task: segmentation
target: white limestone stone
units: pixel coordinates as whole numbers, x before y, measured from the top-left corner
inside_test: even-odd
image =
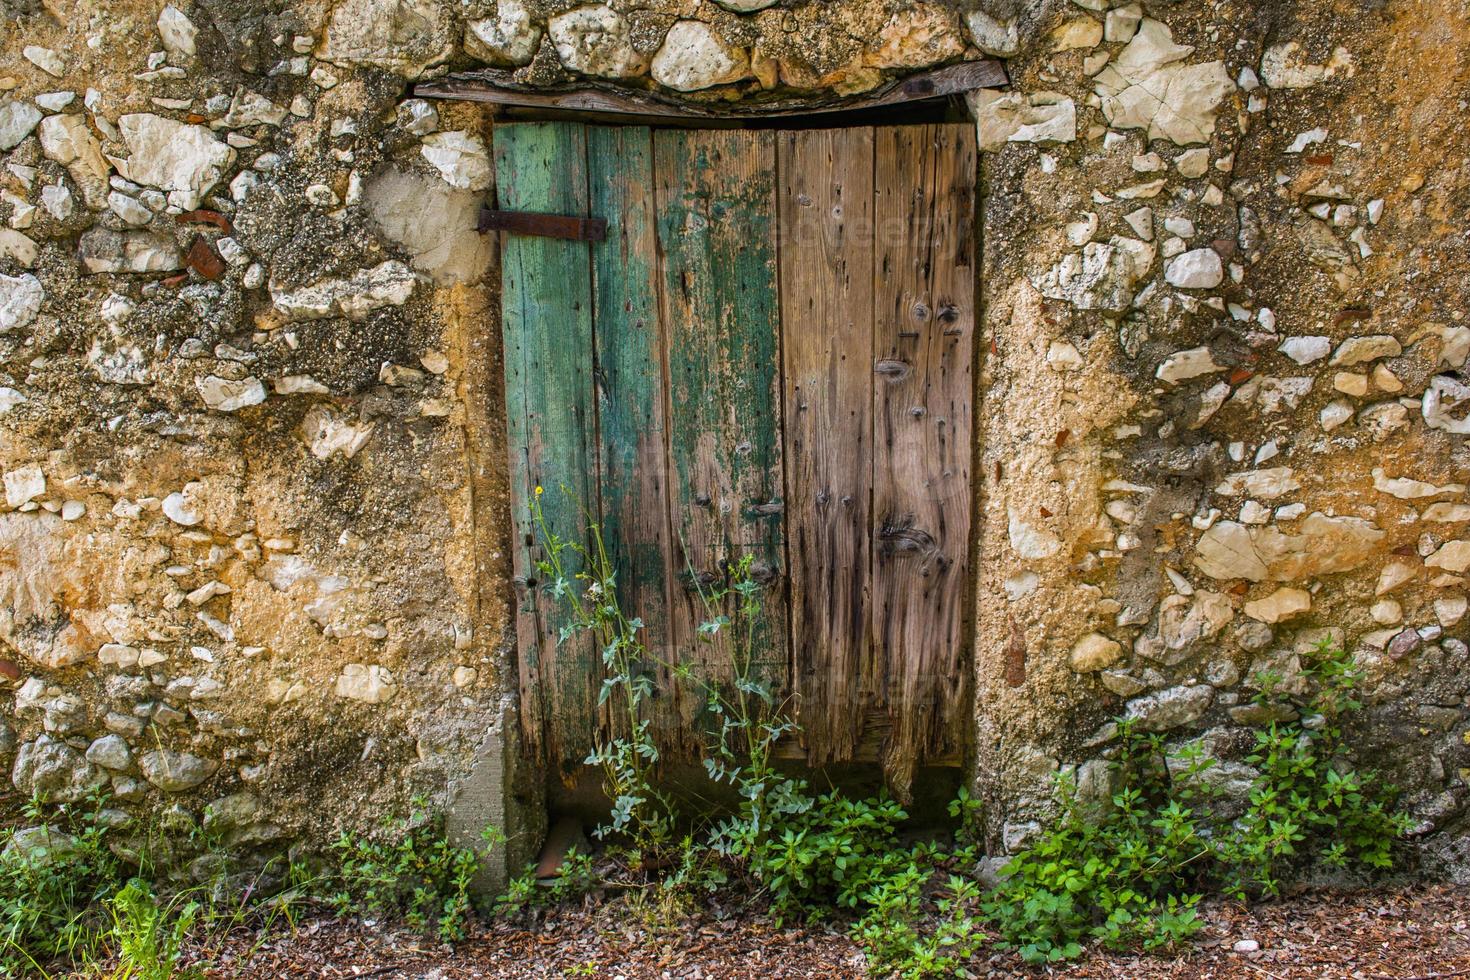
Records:
[[[1059,93],[1049,92],[1026,93],[979,89],[966,96],[976,119],[980,151],[995,151],[1008,142],[1070,142],[1076,139],[1077,129],[1076,108],[1073,100]]]
[[[1243,495],[1268,500],[1274,499],[1301,488],[1301,482],[1295,478],[1293,467],[1275,467],[1240,472],[1228,476],[1213,489],[1217,493],[1233,496]]]
[[[1387,357],[1395,357],[1402,353],[1402,346],[1396,338],[1390,335],[1372,335],[1349,338],[1339,345],[1330,362],[1334,366],[1351,366]]]
[[[1309,611],[1311,606],[1311,596],[1303,589],[1286,587],[1278,589],[1264,598],[1245,602],[1243,609],[1246,615],[1254,619],[1270,624],[1275,624]]]
[[[206,405],[210,408],[218,411],[231,412],[262,403],[267,394],[262,383],[253,376],[238,380],[227,379],[210,375],[196,381],[196,385]]]
[[[1370,615],[1376,623],[1382,626],[1389,626],[1402,622],[1403,614],[1401,603],[1391,599],[1382,599],[1372,604],[1370,608]]]
[[[150,273],[176,270],[183,266],[183,258],[173,238],[169,236],[140,230],[123,232],[115,232],[102,227],[94,227],[82,235],[78,245],[78,254],[86,271],[90,273]]]
[[[539,45],[544,32],[521,0],[498,0],[495,17],[467,21],[464,39],[464,51],[470,56],[492,64],[507,66],[525,65],[531,61]]]
[[[1054,555],[1062,548],[1062,542],[1055,534],[1042,528],[1038,528],[1028,523],[1014,507],[1009,510],[1008,535],[1011,546],[1019,558],[1027,559],[1044,559]]]
[[[1097,74],[1094,86],[1109,124],[1120,129],[1136,128],[1146,130],[1150,139],[1165,138],[1182,145],[1209,142],[1214,133],[1216,111],[1220,103],[1235,87],[1222,61],[1193,64],[1179,63],[1193,51],[1192,46],[1176,44],[1168,27],[1159,21],[1144,17],[1123,52]]]
[[[67,66],[64,57],[54,50],[36,45],[23,47],[22,52],[23,57],[41,70],[54,77],[60,78],[65,74]]]
[[[46,117],[40,124],[39,137],[46,156],[65,167],[76,182],[89,206],[101,208],[105,203],[111,166],[103,154],[99,142],[88,127],[83,116],[76,114],[56,114]]]
[[[409,78],[416,78],[427,69],[448,60],[454,53],[456,37],[454,30],[457,6],[433,0],[340,0],[333,6],[320,51],[321,59],[344,65],[363,64],[385,69]]]
[[[0,258],[10,258],[25,268],[33,268],[39,256],[39,249],[35,241],[25,234],[8,228],[0,228]]]
[[[1404,500],[1419,499],[1446,494],[1463,495],[1467,489],[1465,484],[1450,484],[1440,486],[1427,482],[1404,477],[1396,478],[1389,478],[1383,468],[1374,468],[1372,472],[1374,488],[1379,491]]]
[[[1356,517],[1334,516],[1314,512],[1303,519],[1296,533],[1287,533],[1275,526],[1249,527],[1233,521],[1219,521],[1205,531],[1196,546],[1195,565],[1204,574],[1219,580],[1237,579],[1288,582],[1356,568],[1374,554],[1385,533],[1368,520]]]
[[[388,260],[371,269],[362,270],[347,278],[322,280],[294,290],[271,290],[275,310],[285,322],[307,321],[335,316],[344,316],[350,319],[361,319],[373,311],[391,305],[402,305],[411,297],[418,278],[407,265],[397,260]]]
[[[136,309],[135,304],[127,297],[117,293],[110,293],[103,301],[99,311],[99,316],[111,326],[118,326],[127,321]]]
[[[396,682],[390,670],[380,665],[367,665],[352,663],[344,666],[343,671],[336,680],[335,692],[338,697],[373,704],[387,703],[397,694]]]
[[[1459,624],[1464,618],[1470,606],[1470,601],[1463,594],[1434,600],[1433,607],[1438,621],[1442,628],[1449,629]]]
[[[0,274],[0,334],[23,329],[32,323],[38,314],[46,295],[40,280],[34,275],[26,273],[16,277]]]
[[[1211,289],[1220,285],[1224,278],[1224,270],[1219,254],[1211,248],[1201,248],[1184,252],[1168,261],[1165,266],[1165,278],[1168,283],[1179,288],[1200,289]]]
[[[1014,19],[1002,19],[978,8],[967,15],[966,22],[975,44],[982,52],[997,57],[1011,57],[1019,51],[1019,36],[1018,25]]]
[[[1154,213],[1151,207],[1142,207],[1125,215],[1124,220],[1141,240],[1150,241],[1154,238]]]
[[[1277,349],[1299,365],[1309,365],[1327,356],[1331,349],[1331,340],[1324,336],[1299,336],[1287,338]]]
[[[1044,273],[1034,278],[1033,283],[1042,294],[1050,298],[1065,300],[1080,309],[1100,309],[1121,312],[1127,310],[1132,304],[1138,282],[1149,272],[1156,254],[1153,246],[1143,241],[1116,236],[1107,243],[1088,242],[1079,253],[1070,253]]]
[[[451,187],[473,191],[483,191],[490,187],[492,180],[492,168],[485,142],[479,137],[464,131],[433,132],[423,138],[420,151],[421,155]]]
[[[629,22],[613,8],[605,5],[590,5],[577,7],[551,18],[548,23],[548,32],[559,59],[569,69],[583,74],[613,78],[632,78],[643,74],[649,69],[649,57],[633,48]]]
[[[1425,560],[1426,567],[1442,569],[1457,574],[1470,570],[1470,541],[1464,540],[1447,541]],[[9,485],[9,477],[7,473],[7,493]]]
[[[119,130],[129,151],[128,158],[114,160],[123,176],[132,181],[167,192],[169,203],[183,210],[198,208],[202,198],[219,180],[235,159],[235,150],[217,139],[203,126],[184,123],[150,113],[123,115],[119,120]]]
[[[1355,411],[1351,403],[1341,399],[1331,401],[1319,412],[1319,420],[1324,431],[1331,431],[1350,421]]]
[[[43,117],[43,113],[35,106],[27,102],[15,100],[0,101],[0,150],[11,150],[30,134]]]
[[[681,91],[694,91],[742,80],[750,75],[749,58],[743,50],[728,44],[705,22],[693,20],[679,20],[671,27],[651,64],[652,77],[666,87]]]
[[[270,126],[278,126],[284,121],[288,110],[258,93],[241,87],[236,89],[229,108],[225,115],[212,125],[216,128],[244,128],[261,125]]]
[[[1050,34],[1051,50],[1057,52],[1079,49],[1091,49],[1102,41],[1104,32],[1104,25],[1090,16],[1082,16],[1066,21]]]
[[[276,392],[284,395],[307,394],[330,394],[330,389],[309,375],[286,375],[275,380],[274,385]]]
[[[1075,672],[1093,672],[1102,670],[1116,663],[1122,656],[1122,647],[1120,643],[1100,633],[1094,632],[1081,637],[1074,645],[1069,655],[1069,664]]]
[[[1096,212],[1086,212],[1078,219],[1067,223],[1065,230],[1068,241],[1075,246],[1083,246],[1092,239],[1099,226],[1100,220]]]
[[[1127,43],[1135,36],[1142,20],[1142,9],[1139,3],[1131,3],[1110,10],[1106,13],[1104,36],[1104,40],[1110,43]]]
[[[138,200],[119,191],[111,191],[107,196],[108,208],[126,224],[135,227],[141,227],[151,222],[154,214]]]
[[[1260,78],[1267,87],[1274,89],[1294,89],[1311,87],[1342,72],[1351,73],[1354,67],[1350,54],[1343,48],[1336,48],[1328,62],[1324,64],[1312,63],[1306,51],[1299,42],[1292,40],[1271,45],[1263,52],[1260,68]]]
[[[1062,372],[1077,371],[1083,367],[1085,362],[1077,348],[1068,341],[1060,340],[1051,342],[1046,357],[1048,365],[1052,370]]]
[[[39,466],[30,464],[5,472],[3,478],[6,502],[13,510],[44,494],[46,490],[46,480]]]
[[[1431,379],[1422,401],[1421,414],[1427,426],[1458,435],[1470,435],[1470,416],[1463,417],[1465,404],[1470,398],[1470,386],[1448,375],[1437,375]]]
[[[7,386],[0,386],[0,415],[6,414],[19,405],[30,401],[23,394],[14,388]]]
[[[352,458],[370,438],[374,430],[373,423],[354,424],[339,413],[327,406],[318,404],[308,410],[301,424],[301,434],[315,458],[326,459],[339,452],[344,458]]]
[[[170,4],[163,8],[157,19],[157,29],[164,47],[176,59],[192,58],[196,53],[196,40],[198,29],[186,15],[176,7]]]
[[[1156,370],[1156,378],[1170,384],[1174,384],[1194,378],[1225,370],[1225,366],[1216,363],[1209,348],[1205,346],[1175,352],[1164,360]]]
[[[1378,577],[1375,588],[1375,596],[1381,596],[1385,595],[1416,577],[1419,569],[1414,565],[1400,561],[1393,561],[1385,565]]]
[[[411,135],[424,136],[435,131],[439,125],[439,117],[437,109],[427,100],[414,98],[406,100],[399,104],[396,113],[396,123]]]
[[[1420,515],[1420,520],[1428,522],[1447,522],[1451,523],[1470,522],[1470,504],[1441,502],[1428,505]]]
[[[1188,179],[1196,179],[1205,175],[1208,170],[1209,160],[1209,150],[1205,148],[1197,148],[1185,151],[1175,158],[1175,166],[1180,175]]]

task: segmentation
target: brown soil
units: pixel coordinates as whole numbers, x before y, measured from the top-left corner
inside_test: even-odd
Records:
[[[836,927],[778,928],[764,917],[712,909],[666,931],[652,932],[618,902],[554,911],[535,923],[490,922],[452,949],[407,932],[373,923],[322,918],[303,922],[294,934],[254,935],[242,932],[192,955],[213,963],[208,976],[222,978],[380,978],[430,980],[580,976],[634,980],[670,978],[828,978],[865,976],[863,953]],[[1039,976],[1081,978],[1266,978],[1350,978],[1411,980],[1470,977],[1470,888],[1420,885],[1400,890],[1306,895],[1249,908],[1233,903],[1213,903],[1203,911],[1208,924],[1191,947],[1165,956],[1096,953],[1054,970],[1028,970],[1013,954],[984,950],[970,965],[971,976]],[[1235,952],[1237,942],[1255,940],[1258,951]]]

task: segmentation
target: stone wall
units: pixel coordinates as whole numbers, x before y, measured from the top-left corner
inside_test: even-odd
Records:
[[[580,76],[722,100],[775,89],[851,95],[918,68],[988,53],[1008,58],[1012,87],[971,97],[983,148],[983,303],[975,776],[998,844],[1014,846],[1045,813],[1053,771],[1076,764],[1091,782],[1110,717],[1124,711],[1180,740],[1199,738],[1234,770],[1263,714],[1252,703],[1251,675],[1269,666],[1291,681],[1303,650],[1332,630],[1366,671],[1369,708],[1361,733],[1421,819],[1424,845],[1441,866],[1466,867],[1467,719],[1465,434],[1470,146],[1462,125],[1470,83],[1470,11],[1463,2],[1259,2],[646,0],[585,7],[557,0],[360,0],[189,4],[0,1],[0,471],[0,670],[5,676],[3,745],[17,790],[63,800],[106,785],[120,810],[168,812],[256,849],[372,824],[416,794],[461,801],[461,824],[504,812],[526,843],[536,836],[538,773],[518,764],[507,627],[506,502],[492,243],[473,233],[474,211],[490,185],[491,116],[475,106],[410,99],[409,82],[489,62],[538,85]]]

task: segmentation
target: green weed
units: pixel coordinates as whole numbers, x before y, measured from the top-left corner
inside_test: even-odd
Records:
[[[472,909],[471,885],[491,850],[505,841],[493,828],[487,828],[480,848],[455,847],[445,837],[442,820],[429,814],[425,800],[416,800],[414,811],[407,817],[386,820],[378,839],[365,839],[344,832],[330,847],[336,865],[326,875],[326,899],[339,914],[363,914],[402,918],[410,927],[448,942],[463,938]]]
[[[0,860],[0,971],[10,976],[44,972],[44,966],[56,960],[79,962],[94,953],[105,930],[104,904],[122,876],[121,864],[108,848],[110,827],[103,818],[104,800],[98,796],[85,804],[60,806],[48,811],[38,802],[29,803],[24,810],[30,829],[8,833]]]
[[[1175,945],[1202,927],[1195,908],[1205,892],[1219,892],[1238,898],[1279,895],[1283,882],[1316,866],[1377,870],[1392,867],[1395,848],[1409,828],[1408,816],[1392,811],[1396,793],[1370,773],[1357,772],[1342,736],[1342,720],[1361,706],[1354,695],[1357,678],[1347,654],[1326,642],[1314,649],[1305,670],[1311,694],[1295,706],[1305,720],[1287,724],[1276,723],[1257,733],[1256,747],[1244,760],[1258,771],[1244,816],[1224,820],[1213,805],[1217,795],[1201,777],[1213,764],[1194,744],[1178,754],[1170,768],[1162,735],[1139,733],[1127,719],[1118,722],[1117,791],[1102,807],[1081,802],[1069,780],[1061,783],[1062,810],[1049,829],[1005,867],[1006,882],[984,902],[985,915],[1000,930],[1001,940],[1030,962],[1052,962],[1077,956],[1089,941],[1115,949],[1138,946],[1148,950]],[[1258,680],[1260,704],[1286,700],[1279,676],[1263,676]]]
[[[109,974],[109,980],[169,980],[203,976],[199,970],[179,970],[179,964],[185,940],[195,925],[202,907],[197,900],[181,895],[162,903],[147,882],[134,877],[109,902],[113,923],[109,939],[116,947],[118,967]]]

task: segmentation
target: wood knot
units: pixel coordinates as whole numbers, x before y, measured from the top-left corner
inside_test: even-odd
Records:
[[[753,561],[749,569],[749,573],[751,580],[763,586],[773,583],[778,577],[778,570],[769,563],[762,561]]]
[[[687,572],[679,576],[686,591],[692,593],[702,593],[707,592],[714,586],[722,580],[722,576],[708,570],[702,570],[694,573]]]
[[[879,528],[879,549],[882,554],[892,556],[920,556],[927,560],[938,552],[938,542],[928,531],[913,526],[913,519],[911,515],[907,515],[897,522],[884,521]]]
[[[912,366],[903,360],[895,359],[881,359],[875,363],[874,372],[881,375],[891,382],[898,382],[908,377],[912,372]]]

